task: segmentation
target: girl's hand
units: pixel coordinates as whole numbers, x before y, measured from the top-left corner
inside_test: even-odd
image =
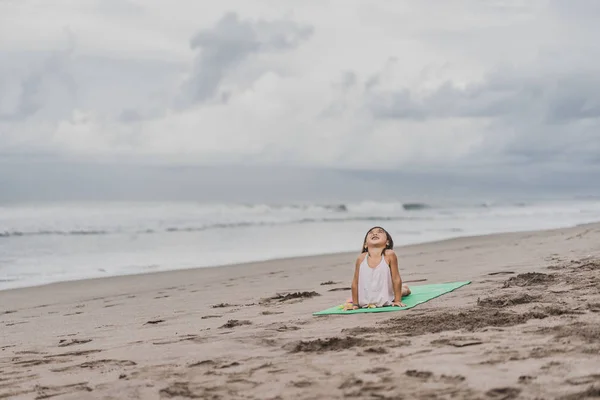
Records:
[[[406,305],[400,301],[394,301],[392,304],[392,306],[402,307],[406,307]]]

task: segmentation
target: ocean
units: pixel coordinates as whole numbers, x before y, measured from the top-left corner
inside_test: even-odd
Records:
[[[0,290],[73,280],[201,267],[216,267],[224,265],[281,258],[353,251],[359,252],[366,230],[379,224],[391,233],[396,246],[457,237],[503,232],[558,228],[600,221],[600,199],[580,200],[436,204],[368,201],[351,203],[317,204],[301,203],[272,205],[264,204],[207,204],[188,202],[165,202],[157,203],[139,202],[8,204],[0,205]]]

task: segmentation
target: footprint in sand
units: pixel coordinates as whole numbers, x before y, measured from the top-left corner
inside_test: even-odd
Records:
[[[235,362],[234,360],[234,362],[222,364],[216,367],[220,369],[225,369],[238,366],[241,365],[239,362]]]
[[[311,292],[306,291],[302,292],[297,292],[285,294],[277,294],[271,297],[262,300],[259,304],[266,305],[270,304],[274,302],[284,302],[292,300],[302,300],[318,296],[322,296],[320,294],[314,291]]]
[[[264,315],[270,315],[283,314],[283,312],[267,311],[262,311],[261,314]]]
[[[405,373],[407,376],[423,380],[423,381],[427,381],[431,378],[434,378],[434,380],[443,382],[447,384],[454,384],[452,385],[458,384],[466,380],[465,376],[460,375],[456,375],[450,376],[444,374],[440,375],[438,379],[436,379],[434,374],[430,371],[411,370],[407,370]]]
[[[72,366],[62,368],[52,369],[51,372],[61,372],[77,370],[84,369],[105,369],[107,368],[112,369],[117,368],[138,365],[134,362],[129,360],[122,360],[105,359],[101,360],[90,361],[86,362]]]
[[[342,288],[337,288],[329,289],[328,292],[344,291],[348,291],[351,290],[351,287],[340,287]]]
[[[224,308],[232,307],[236,306],[228,303],[220,303],[218,304],[212,305],[211,308]]]
[[[525,375],[520,375],[518,379],[518,383],[524,384],[528,384],[537,378],[531,376]]]
[[[19,322],[8,323],[4,325],[8,327],[11,326],[25,324],[30,323],[27,321],[21,321]]]
[[[526,287],[530,286],[543,285],[551,283],[554,283],[556,279],[556,275],[552,274],[548,274],[533,272],[528,272],[510,278],[504,282],[503,288],[507,288],[516,286],[519,287]]]
[[[597,386],[593,385],[586,389],[586,390],[561,397],[562,400],[574,400],[589,399],[596,398],[600,397],[600,388]]]
[[[55,360],[45,359],[47,360],[39,359],[36,359],[32,360],[28,360],[18,361],[14,362],[14,364],[22,367],[28,367],[41,365],[53,363],[54,361]]]
[[[339,338],[341,337],[331,337],[333,338],[320,339],[304,341],[300,341],[288,344],[284,346],[284,349],[293,353],[306,352],[312,352],[319,353],[327,351],[336,351],[348,349],[355,347],[364,347],[369,345],[372,343],[365,339],[353,337]]]
[[[592,375],[587,375],[583,376],[570,378],[565,381],[567,383],[571,385],[581,385],[593,383],[600,383],[600,374],[590,374]]]
[[[466,379],[464,376],[460,375],[456,375],[450,376],[442,374],[440,377],[440,379],[446,383],[452,384],[456,384],[465,381]]]
[[[455,337],[451,338],[438,339],[431,341],[431,345],[447,345],[455,347],[464,347],[483,344],[483,341],[479,340],[475,338],[470,338]]]
[[[206,367],[220,369],[225,369],[234,367],[242,365],[236,361],[231,362],[223,361],[215,361],[211,359],[207,359],[199,362],[189,364],[187,367],[190,368],[202,367]]]
[[[433,373],[429,371],[410,370],[406,370],[405,374],[410,377],[422,379],[426,380],[432,377]]]
[[[83,391],[90,392],[94,390],[88,386],[88,382],[82,382],[80,383],[58,386],[44,386],[36,385],[35,388],[37,395],[36,399],[44,399]]]
[[[216,363],[215,361],[208,359],[209,360],[205,360],[198,362],[190,364],[186,367],[191,368],[202,366],[213,367]]]
[[[364,352],[370,354],[387,354],[388,352],[388,350],[382,347],[372,347],[365,349]]]
[[[153,345],[163,345],[170,344],[187,341],[197,342],[198,343],[203,343],[206,339],[206,338],[193,334],[186,334],[188,335],[183,335],[183,336],[174,340],[170,340],[156,341],[152,342]],[[207,328],[203,330],[210,330],[210,328]]]
[[[234,320],[227,320],[229,321],[225,324],[219,327],[221,329],[229,329],[245,325],[251,325],[252,323],[251,321],[245,320],[238,320],[232,319]]]
[[[588,306],[589,311],[596,313],[596,312],[600,312],[600,303],[588,303],[587,308]]]
[[[158,319],[156,320],[151,320],[147,321],[144,325],[155,325],[166,321],[162,319]]]
[[[313,381],[307,380],[302,380],[300,381],[294,381],[290,382],[292,386],[296,387],[297,388],[306,388],[311,387],[314,383]]]
[[[160,398],[197,398],[201,399],[208,398],[221,398],[221,396],[216,395],[213,389],[208,389],[192,382],[175,382],[164,388],[159,390],[159,394]],[[227,383],[233,383],[232,381]]]
[[[339,385],[338,389],[344,390],[345,397],[354,398],[352,397],[365,398],[391,398],[379,392],[387,392],[398,389],[393,379],[388,376],[382,376],[378,382],[366,382],[354,376],[350,376]]]
[[[513,306],[515,305],[526,304],[539,301],[540,296],[532,296],[526,293],[521,293],[513,295],[505,295],[497,297],[488,297],[483,299],[477,298],[477,305],[480,307],[485,307],[500,308]]]
[[[375,368],[364,370],[364,373],[371,374],[375,374],[388,373],[392,371],[389,368],[385,367],[375,367]]]
[[[517,388],[507,387],[503,387],[501,388],[495,388],[490,390],[485,393],[489,398],[496,399],[509,400],[518,398],[519,394],[521,393],[521,389]]]
[[[266,363],[264,363],[256,367],[250,369],[249,372],[249,376],[251,376],[257,371],[264,369],[273,367],[273,364],[270,362]]]
[[[291,331],[295,331],[300,329],[299,327],[292,325],[281,325],[275,328],[275,330],[279,332]]]
[[[71,340],[64,339],[60,339],[58,347],[64,347],[88,343],[92,341],[92,339],[69,339]]]
[[[160,397],[171,398],[175,397],[192,398],[200,398],[204,393],[197,392],[190,388],[189,383],[185,382],[175,382],[160,390],[159,393]]]
[[[71,316],[83,314],[83,312],[76,312],[72,313],[65,314],[62,316]]]
[[[44,356],[47,358],[56,357],[61,357],[80,356],[87,355],[100,352],[103,350],[95,349],[92,350],[86,350],[63,353],[62,353],[51,355]]]

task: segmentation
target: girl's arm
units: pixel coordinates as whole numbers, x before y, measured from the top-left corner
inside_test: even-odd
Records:
[[[358,309],[359,308],[358,303],[359,299],[358,298],[358,283],[359,275],[360,261],[360,257],[359,257],[356,262],[354,275],[353,278],[351,289],[352,289],[352,304],[348,304],[343,308],[346,310],[354,309]]]
[[[394,300],[393,305],[402,307],[406,306],[402,302],[402,285],[403,283],[399,272],[398,261],[396,253],[392,250],[385,251],[387,256],[389,251],[389,262],[392,278],[394,294]]]
[[[360,258],[357,258],[353,280],[352,285],[352,298],[353,304],[357,305],[358,306],[359,299],[358,298],[358,282],[359,278],[360,262]]]

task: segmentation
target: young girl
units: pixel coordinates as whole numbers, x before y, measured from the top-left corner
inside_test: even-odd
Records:
[[[398,268],[398,260],[393,248],[393,240],[389,233],[381,227],[374,227],[368,231],[365,237],[361,254],[357,257],[352,287],[352,301],[345,304],[344,309],[348,310],[369,307],[376,307],[393,306],[404,307],[401,297],[410,295],[410,290],[407,286],[402,284],[402,280]]]

